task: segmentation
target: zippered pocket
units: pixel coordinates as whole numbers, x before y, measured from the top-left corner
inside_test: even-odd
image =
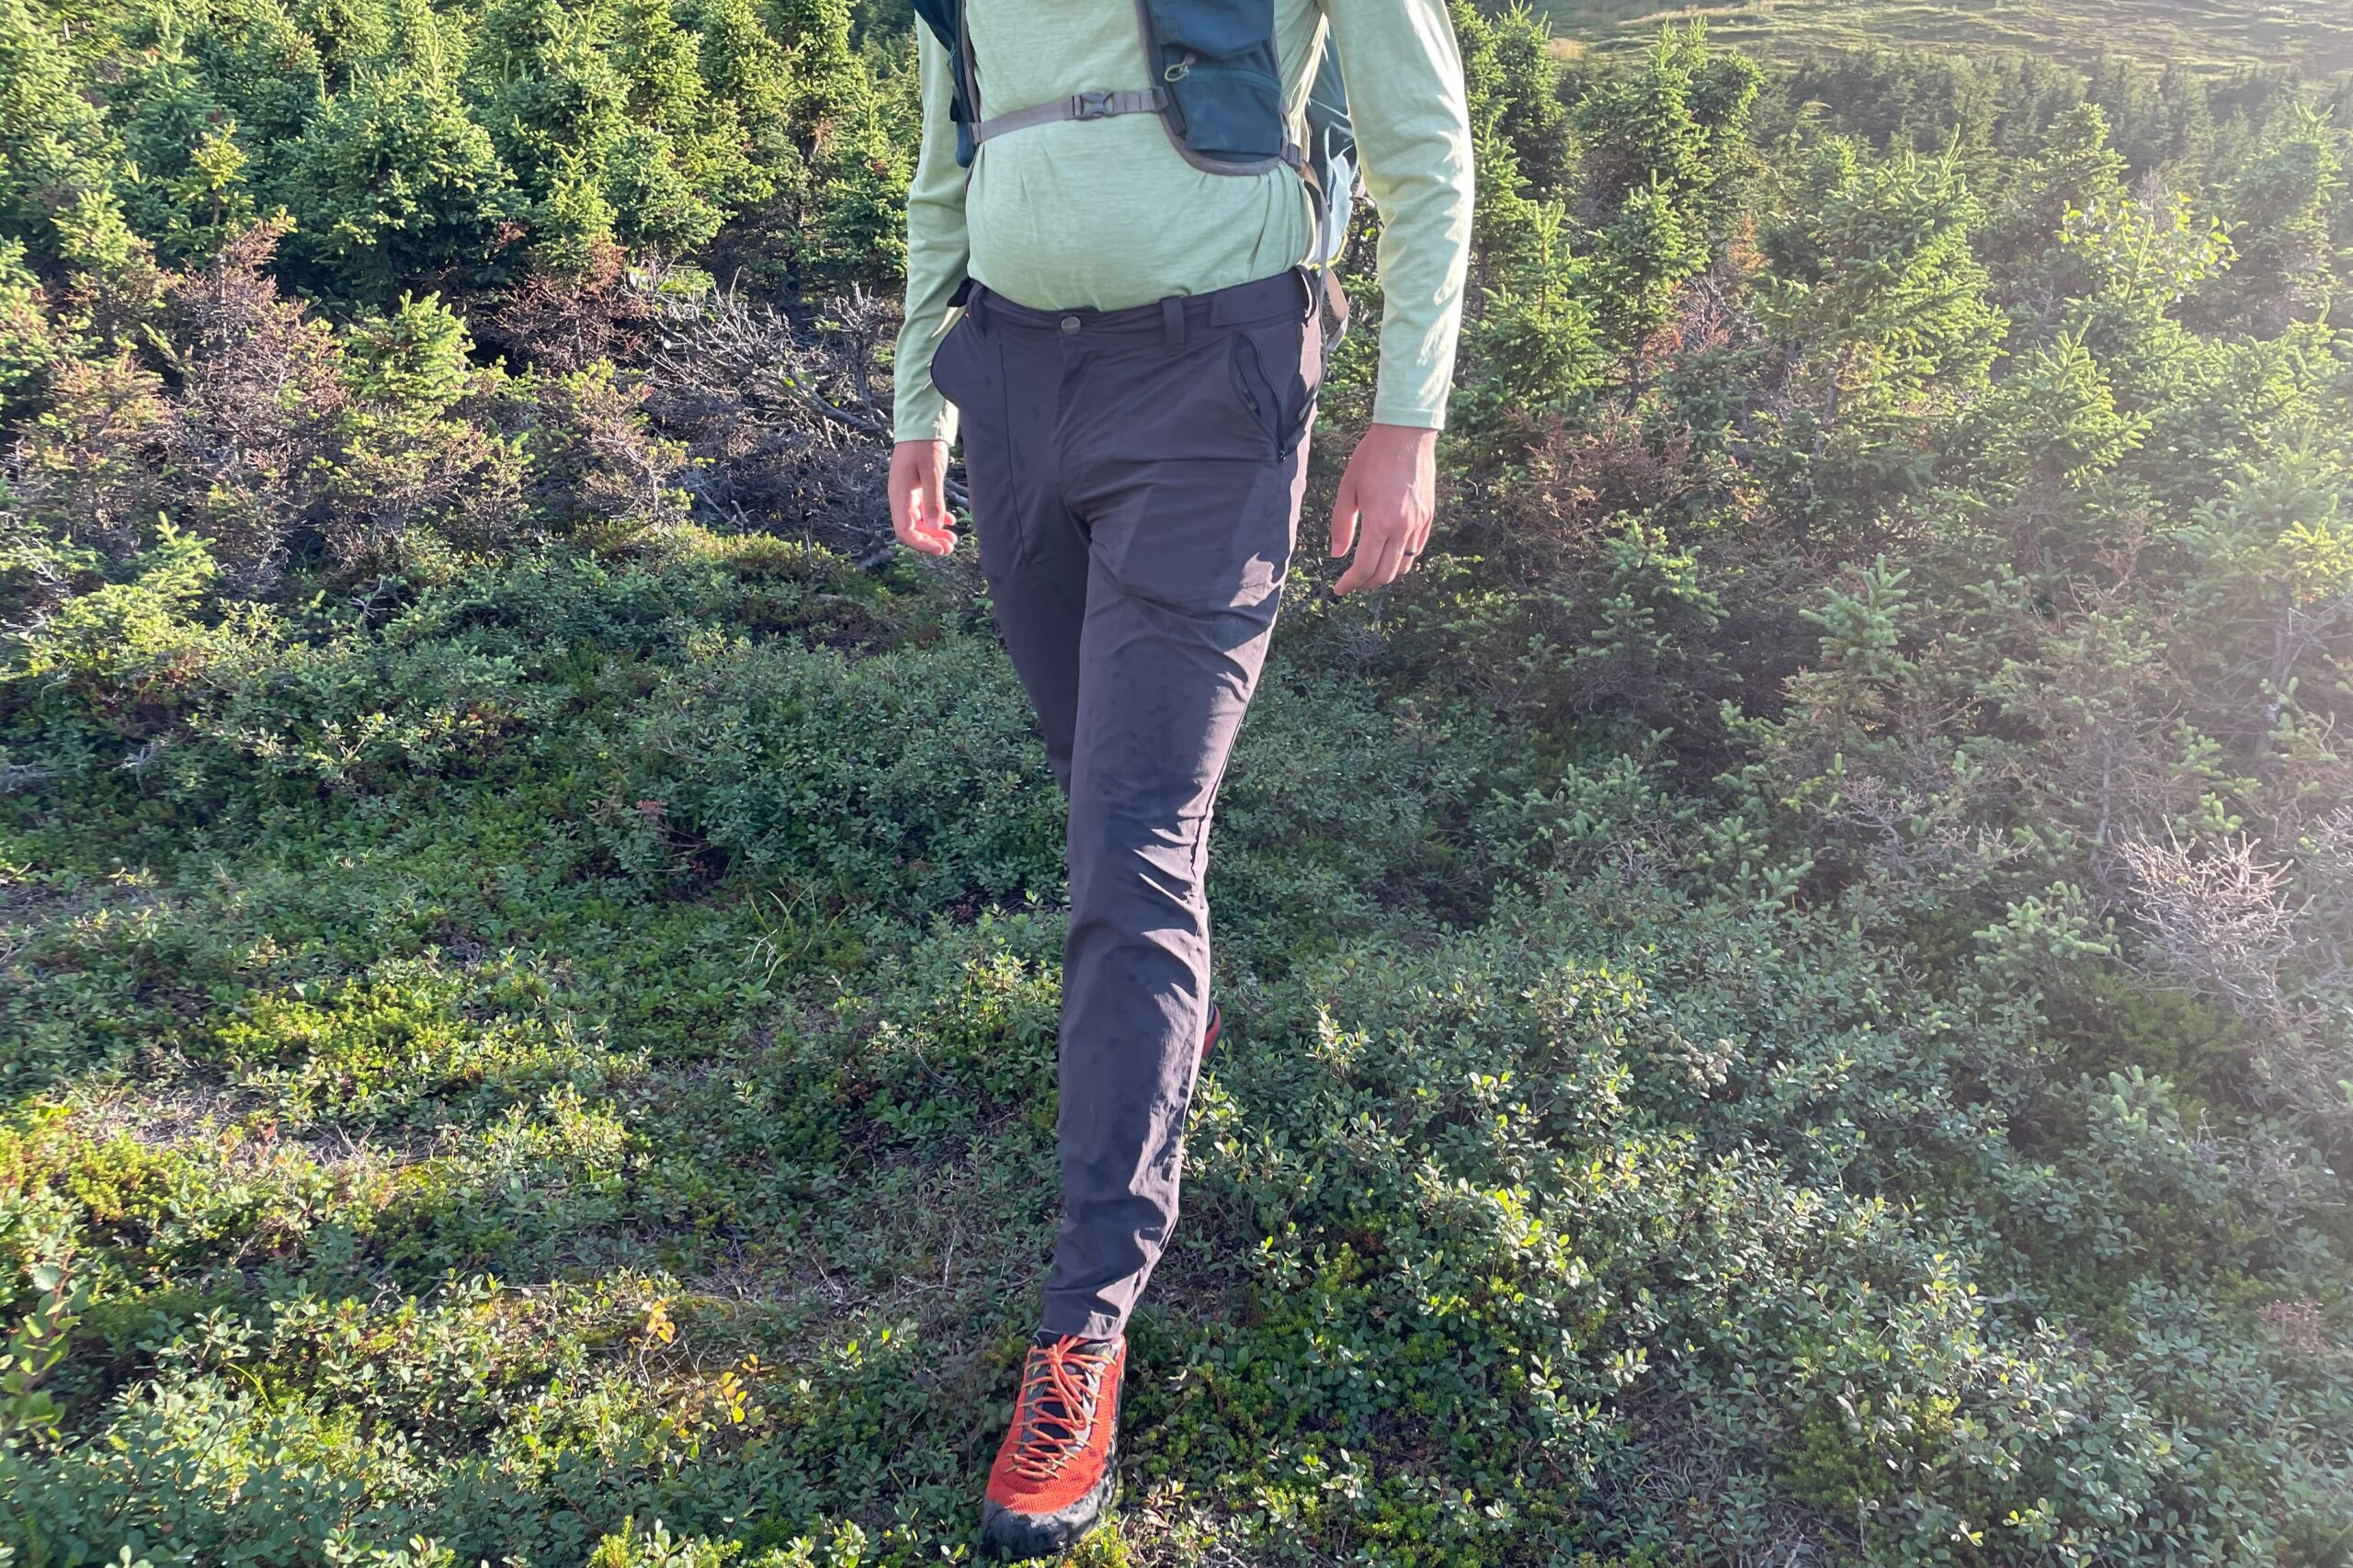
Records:
[[[1256,344],[1246,333],[1234,333],[1228,357],[1230,378],[1239,399],[1278,457],[1282,453],[1281,416],[1272,387],[1267,383]]]
[[[1213,76],[1256,87],[1267,92],[1278,92],[1280,85],[1278,79],[1270,74],[1252,68],[1212,64],[1203,65],[1197,62],[1185,72],[1185,76],[1174,79],[1188,79],[1197,70],[1202,76]]]
[[[1189,65],[1179,85],[1171,88],[1187,128],[1187,145],[1193,155],[1256,160],[1281,156],[1283,127],[1280,84],[1276,74],[1252,65],[1201,60]]]

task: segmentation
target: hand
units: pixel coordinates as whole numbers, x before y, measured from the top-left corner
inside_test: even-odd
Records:
[[[1355,547],[1355,559],[1333,588],[1338,596],[1385,585],[1410,569],[1427,548],[1435,511],[1435,430],[1376,423],[1370,426],[1353,452],[1341,481],[1331,523],[1330,555],[1338,559]]]
[[[888,493],[894,535],[902,544],[926,554],[947,556],[955,551],[958,537],[953,529],[954,517],[945,499],[945,480],[948,464],[948,443],[937,440],[906,440],[894,445],[889,473]]]

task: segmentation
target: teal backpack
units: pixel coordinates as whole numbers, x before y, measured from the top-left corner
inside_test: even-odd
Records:
[[[1136,0],[1141,40],[1153,85],[1146,89],[1083,91],[1064,99],[983,117],[977,76],[963,22],[964,0],[914,0],[915,8],[953,62],[953,103],[959,164],[969,167],[980,144],[1006,134],[1052,121],[1097,119],[1135,113],[1156,113],[1179,153],[1195,166],[1217,174],[1256,176],[1287,165],[1302,175],[1314,205],[1316,233],[1307,266],[1322,269],[1339,307],[1329,267],[1345,246],[1358,176],[1356,145],[1336,48],[1327,35],[1307,104],[1304,144],[1290,141],[1282,110],[1280,63],[1276,51],[1272,0]]]

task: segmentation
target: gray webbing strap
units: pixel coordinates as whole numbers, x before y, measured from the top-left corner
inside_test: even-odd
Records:
[[[1315,269],[1322,274],[1320,296],[1316,313],[1320,322],[1324,310],[1329,310],[1334,324],[1323,340],[1323,351],[1326,362],[1346,335],[1350,322],[1351,305],[1338,277],[1336,262],[1326,264]]]
[[[1009,132],[1039,125],[1067,120],[1093,120],[1131,114],[1163,112],[1167,100],[1163,88],[1126,91],[1100,90],[1079,92],[1064,98],[983,119],[971,128],[975,145]]]
[[[1284,150],[1285,161],[1298,175],[1310,199],[1315,248],[1319,250],[1329,208],[1328,199],[1314,165],[1306,159],[1303,150],[1287,142]],[[1337,259],[1311,254],[1310,266],[1319,266]]]
[[[1345,336],[1349,324],[1351,306],[1337,274],[1338,256],[1312,257],[1305,265],[1309,271],[1321,277],[1310,288],[1316,296],[1313,312],[1320,327],[1325,311],[1330,312],[1333,325],[1323,335],[1322,346],[1325,362]],[[1298,171],[1310,197],[1315,234],[1320,248],[1328,199],[1315,169],[1295,148],[1286,145],[1286,160]]]

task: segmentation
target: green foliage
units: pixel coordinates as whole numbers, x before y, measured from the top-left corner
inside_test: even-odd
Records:
[[[996,902],[1050,890],[1058,875],[1060,843],[1050,777],[1005,665],[940,650],[910,650],[850,660],[830,651],[717,641],[694,650],[692,676],[649,691],[642,717],[624,743],[638,759],[626,774],[612,838],[616,858],[631,869],[659,874],[689,856],[710,855],[765,875],[813,881],[836,898],[872,898],[929,910],[969,898]]]
[[[1756,65],[1742,57],[1710,51],[1703,24],[1695,22],[1687,29],[1663,28],[1643,67],[1597,83],[1578,103],[1576,119],[1584,133],[1585,188],[1608,216],[1597,222],[1595,242],[1601,312],[1612,345],[1621,352],[1639,351],[1667,319],[1675,294],[1711,262],[1731,218],[1739,177],[1752,163],[1745,129],[1761,81]]]
[[[2353,356],[2336,325],[2353,225],[2343,111],[2287,79],[1855,53],[1767,74],[1692,25],[1612,65],[1571,57],[1530,13],[1457,10],[1483,184],[1441,527],[1420,569],[1373,599],[1330,600],[1307,548],[1220,803],[1211,886],[1226,1034],[1192,1101],[1187,1218],[1132,1332],[1120,1519],[1083,1562],[2334,1564],[2352,1542],[2353,1053],[2345,1005],[2353,889]],[[836,0],[0,6],[0,1517],[9,1562],[855,1567],[965,1558],[978,1480],[1010,1400],[1054,1207],[1062,806],[969,568],[878,554],[881,311],[915,116],[904,33]],[[1358,334],[1326,399],[1313,485],[1329,485],[1372,358]]]
[[[6,238],[33,249],[41,259],[85,268],[123,259],[131,238],[121,210],[109,139],[100,113],[75,89],[78,64],[36,8],[23,0],[10,0],[0,11],[0,227]]]
[[[662,259],[706,252],[733,220],[761,234],[774,275],[874,282],[889,273],[900,238],[913,103],[906,86],[884,91],[851,49],[846,8],[762,15],[748,0],[603,0],[585,7],[504,0],[439,11],[413,0],[355,0],[283,8],[271,0],[181,9],[139,0],[104,16],[68,48],[35,6],[0,16],[7,130],[0,132],[0,237],[24,244],[40,273],[120,273],[152,246],[169,261],[199,264],[261,219],[291,218],[283,258],[290,279],[336,301],[385,309],[404,288],[498,289],[534,270],[568,277],[596,271],[614,244]]]
[[[290,206],[306,216],[296,231],[294,256],[319,269],[341,290],[363,300],[381,299],[400,282],[445,268],[482,269],[491,266],[500,243],[499,227],[519,205],[511,173],[501,165],[490,136],[469,116],[448,71],[394,56],[360,67],[348,86],[325,105],[289,155],[285,180]]]
[[[1598,390],[1608,360],[1607,346],[1584,286],[1590,267],[1569,250],[1565,216],[1557,206],[1539,207],[1530,218],[1527,260],[1490,288],[1464,347],[1478,369],[1461,400],[1461,420],[1475,435],[1523,440],[1529,422],[1572,417],[1585,411]]]
[[[1568,113],[1559,92],[1562,72],[1552,51],[1550,29],[1524,6],[1514,5],[1497,15],[1468,5],[1450,9],[1464,67],[1471,119],[1481,173],[1477,196],[1482,241],[1491,246],[1506,231],[1496,222],[1518,211],[1520,202],[1554,191],[1568,176],[1574,153]]]
[[[19,240],[0,241],[0,417],[29,412],[48,370],[63,358],[60,335],[41,308],[40,283],[24,265],[25,247]]]
[[[155,549],[131,562],[131,578],[71,597],[34,632],[17,634],[8,674],[12,680],[56,685],[80,682],[85,699],[100,690],[120,690],[151,681],[169,683],[188,660],[202,662],[206,639],[190,614],[205,597],[217,572],[204,540],[178,535],[165,525]]]
[[[551,0],[496,0],[482,14],[466,66],[472,104],[503,161],[530,200],[558,206],[566,184],[588,182],[611,156],[627,126],[628,91],[612,56],[617,20],[609,6],[568,6]],[[583,238],[562,226],[560,215],[551,223],[562,239]]]
[[[350,334],[346,346],[347,380],[355,396],[428,415],[445,413],[469,388],[472,376],[469,358],[472,345],[463,322],[433,296],[417,301],[404,294],[394,315],[362,324]]]
[[[1989,277],[1968,245],[1978,207],[1953,165],[1904,159],[1867,165],[1852,147],[1831,142],[1816,151],[1798,177],[1794,222],[1762,237],[1769,268],[1758,279],[1759,327],[1785,343],[1804,346],[1789,376],[1789,406],[1771,446],[1804,468],[1782,483],[1802,484],[1820,512],[1824,496],[1833,496],[1826,517],[1843,523],[1892,504],[1923,476],[1922,421],[1952,410],[1982,386],[2002,342],[2004,322],[1984,296]]]
[[[816,277],[840,284],[869,275],[879,263],[904,272],[905,238],[904,191],[915,169],[910,149],[916,144],[919,112],[913,103],[871,97],[860,99],[848,118],[834,125],[813,165],[813,205],[817,214],[809,235],[810,263]]]
[[[2265,149],[2231,184],[2227,214],[2239,260],[2227,298],[2204,299],[2200,314],[2210,321],[2270,336],[2322,312],[2339,283],[2338,236],[2332,232],[2331,214],[2347,186],[2341,133],[2307,108],[2276,143]]]

